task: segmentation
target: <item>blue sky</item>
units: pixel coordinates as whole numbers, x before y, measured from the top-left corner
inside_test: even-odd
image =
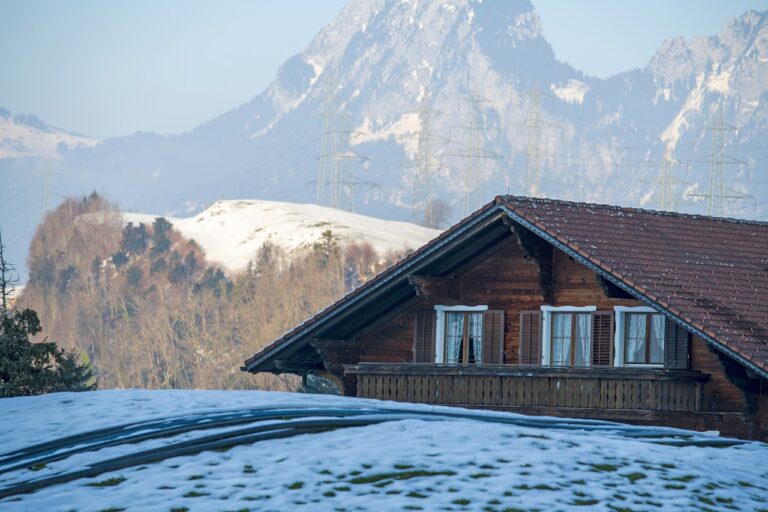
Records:
[[[318,30],[341,10],[344,0],[228,0],[219,2],[192,0],[71,0],[0,0],[0,104],[18,113],[32,113],[54,125],[100,138],[129,134],[141,129],[171,134],[185,131],[252,98],[271,82],[279,65],[288,57],[303,50]],[[768,0],[646,0],[642,2],[623,0],[532,0],[543,21],[544,32],[558,57],[588,73],[603,77],[646,63],[663,39],[678,35],[687,37],[716,34],[728,19],[750,9],[768,9]]]

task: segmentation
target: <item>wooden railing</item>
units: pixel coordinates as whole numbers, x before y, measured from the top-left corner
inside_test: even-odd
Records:
[[[701,385],[708,377],[697,372],[654,369],[602,368],[552,368],[536,366],[446,366],[440,365],[363,363],[344,367],[346,372],[357,376],[357,396],[377,399],[447,405],[480,406],[491,408],[526,408],[696,412],[701,408]]]

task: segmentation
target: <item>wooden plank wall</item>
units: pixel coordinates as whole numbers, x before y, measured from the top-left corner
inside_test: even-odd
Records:
[[[510,236],[486,253],[473,268],[468,269],[460,278],[460,301],[423,301],[397,316],[385,325],[360,339],[363,349],[361,362],[412,362],[413,313],[417,310],[433,310],[434,305],[440,304],[449,305],[458,303],[468,305],[486,304],[491,308],[505,311],[505,364],[514,364],[518,363],[520,311],[539,309],[543,300],[539,285],[539,270],[536,263],[526,259],[522,250],[514,237]],[[640,305],[639,301],[607,298],[595,275],[596,274],[555,248],[554,260],[554,291],[555,305],[595,305],[601,310],[612,310],[614,305]]]
[[[705,341],[697,336],[693,336],[691,342],[691,369],[710,375],[709,381],[702,386],[702,411],[733,412],[743,412],[745,407],[745,401],[743,392],[727,378],[722,364],[716,354],[712,352]]]

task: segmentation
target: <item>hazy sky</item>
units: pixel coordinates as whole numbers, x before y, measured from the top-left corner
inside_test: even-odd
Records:
[[[339,12],[345,0],[233,0],[204,2],[187,0],[0,0],[0,104],[17,113],[33,113],[50,124],[100,138],[147,130],[168,133],[183,132],[252,98],[270,84],[279,65],[288,57],[303,50],[317,31]],[[646,64],[662,40],[672,36],[714,35],[726,21],[750,8],[768,9],[768,0],[533,0],[543,21],[544,31],[557,56],[585,72],[602,77]]]

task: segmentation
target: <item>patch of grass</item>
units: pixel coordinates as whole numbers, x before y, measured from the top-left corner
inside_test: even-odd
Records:
[[[418,506],[414,505],[407,505],[403,507],[406,510],[423,510],[423,507]]]
[[[256,473],[257,471],[252,465],[248,464],[244,466],[243,473],[248,474]]]
[[[597,472],[614,472],[618,470],[619,466],[611,464],[587,464],[593,469],[590,471]]]
[[[587,483],[582,479],[577,479],[579,480],[574,480],[570,481],[571,484],[578,485],[584,485]]]
[[[599,500],[593,499],[575,499],[573,503],[573,505],[582,506],[588,506],[595,505],[599,503]]]
[[[411,491],[405,496],[412,498],[425,499],[429,496],[423,494],[416,491]]]
[[[35,463],[27,468],[31,471],[39,471],[47,467],[46,463],[39,462],[41,463]]]
[[[661,467],[667,469],[675,469],[677,466],[675,464],[667,463],[664,463],[660,464]]]
[[[461,499],[457,499],[452,501],[451,503],[457,505],[465,506],[470,504],[471,503],[470,500],[462,498]]]
[[[733,503],[733,499],[732,498],[716,497],[715,500],[718,503],[729,504]]]
[[[503,509],[503,512],[528,512],[523,509],[513,507],[510,507]]]
[[[406,480],[419,477],[440,476],[454,476],[457,474],[452,471],[437,471],[415,470],[413,471],[407,471],[396,473],[382,473],[364,476],[360,476],[350,479],[348,483],[355,484],[363,484],[379,482],[383,480]]]
[[[515,489],[522,490],[531,490],[531,488],[530,486],[526,484],[524,484],[520,485],[514,486]]]
[[[478,467],[481,469],[494,470],[498,469],[498,467],[488,464],[484,464]]]
[[[634,483],[639,480],[647,478],[647,477],[644,473],[640,472],[634,472],[630,473],[621,475],[628,479],[631,483]]]
[[[548,437],[543,435],[533,434],[527,434],[521,433],[517,435],[520,438],[530,438],[547,440],[551,439]]]
[[[512,462],[510,460],[502,458],[498,458],[497,457],[496,462],[504,464]]]
[[[666,484],[665,483],[664,488],[670,490],[682,490],[686,489],[686,486],[681,484]]]
[[[349,476],[357,476],[362,474],[362,472],[357,470],[356,470],[349,472]]]
[[[304,487],[304,482],[300,481],[296,481],[286,486],[288,490],[296,490],[300,489]]]
[[[413,465],[403,464],[394,464],[393,468],[400,470],[404,470],[413,469],[414,467]]]
[[[327,469],[322,469],[324,470],[319,471],[319,474],[324,475],[331,475],[332,473],[331,471]]]
[[[402,491],[400,490],[390,490],[385,492],[386,495],[397,495],[402,493]]]
[[[328,497],[335,497],[336,495],[337,494],[333,491],[330,491],[330,490],[323,493],[323,496]]]
[[[175,486],[163,485],[156,488],[159,490],[170,490],[175,489]]]
[[[188,478],[189,481],[200,480],[205,478],[204,475],[190,475]]]
[[[189,507],[185,507],[181,506],[183,507],[175,507],[170,509],[170,512],[187,512],[189,511]]]
[[[122,512],[126,510],[125,508],[114,507],[110,507],[110,508],[103,509],[98,512]]]
[[[708,505],[715,505],[715,502],[711,499],[705,496],[703,496],[697,495],[696,497],[698,501]]]
[[[533,485],[533,489],[538,490],[546,490],[551,491],[560,490],[556,487],[554,487],[547,484],[538,484],[534,486]]]
[[[362,467],[365,469],[371,469],[373,466],[370,464],[362,464]]]
[[[391,480],[385,480],[387,481],[383,481],[376,483],[373,484],[374,487],[381,488],[391,485],[394,482]]]
[[[193,498],[207,496],[211,494],[209,493],[201,492],[192,490],[184,494],[183,497],[188,498]]]
[[[695,475],[687,474],[689,475],[684,475],[682,476],[669,478],[669,480],[673,481],[684,482],[689,482],[696,479],[698,477]]]
[[[85,485],[92,487],[109,487],[118,485],[127,480],[122,476],[117,477],[112,477],[105,480],[100,481],[96,482],[91,482]]]
[[[493,505],[497,505],[502,504],[500,503],[502,502],[497,499],[493,499],[488,501],[488,504]]]
[[[469,474],[470,478],[476,479],[487,478],[494,476],[490,473],[484,472],[479,472],[481,473],[475,473],[470,475]]]
[[[352,489],[348,486],[337,486],[339,487],[335,487],[334,490],[340,492],[347,492],[351,490]]]

